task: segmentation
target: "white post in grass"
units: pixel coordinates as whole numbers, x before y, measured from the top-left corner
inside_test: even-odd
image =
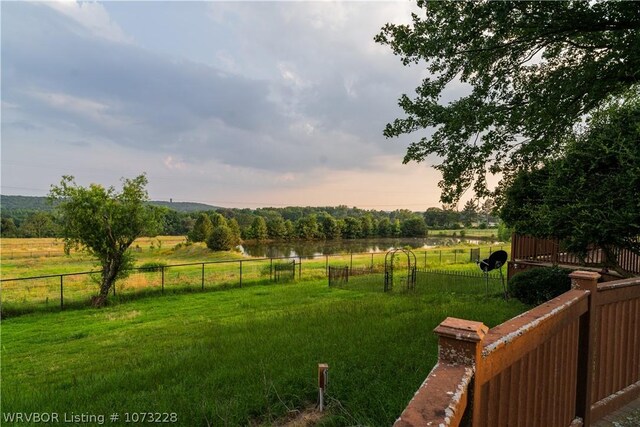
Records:
[[[324,363],[320,363],[318,366],[318,377],[319,399],[319,411],[323,413],[324,407],[324,394],[326,390],[328,382],[328,364]]]

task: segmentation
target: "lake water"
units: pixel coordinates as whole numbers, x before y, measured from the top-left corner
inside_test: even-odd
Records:
[[[385,252],[391,249],[409,247],[413,249],[431,248],[438,246],[447,246],[465,242],[475,244],[491,244],[493,240],[484,240],[449,237],[429,237],[427,238],[389,238],[367,239],[347,239],[327,241],[305,241],[261,243],[244,243],[240,248],[243,254],[248,256],[272,258],[283,257],[306,257],[337,254],[342,253]]]

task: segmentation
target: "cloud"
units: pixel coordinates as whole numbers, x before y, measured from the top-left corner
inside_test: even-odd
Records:
[[[68,1],[50,1],[43,4],[70,18],[85,29],[89,31],[94,35],[100,37],[116,42],[123,43],[131,43],[133,40],[125,34],[123,30],[114,22],[110,18],[108,13],[100,3],[80,2],[70,0]]]
[[[2,71],[3,145],[9,146],[12,157],[29,156],[20,146],[26,142],[55,145],[69,154],[81,140],[83,156],[115,156],[130,153],[145,161],[127,162],[128,167],[146,167],[151,178],[168,173],[225,186],[279,186],[301,190],[312,181],[327,181],[334,175],[363,180],[367,173],[387,171],[380,159],[400,165],[405,144],[388,142],[381,134],[386,123],[403,114],[395,104],[401,93],[410,93],[422,78],[420,68],[403,67],[387,47],[376,45],[372,39],[386,21],[407,21],[414,6],[404,2],[376,3],[345,2],[189,3],[184,6],[174,2],[94,3],[28,3],[4,2],[2,18]],[[168,178],[165,185],[178,185]]]
[[[168,156],[164,159],[163,163],[167,169],[172,170],[176,169],[179,170],[187,168],[185,163],[181,161],[176,161],[172,156]]]

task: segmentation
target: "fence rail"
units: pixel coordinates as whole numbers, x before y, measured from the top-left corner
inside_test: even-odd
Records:
[[[401,426],[444,425],[449,426],[470,425],[474,427],[493,426],[589,426],[595,421],[640,396],[640,278],[598,284],[599,273],[577,271],[571,274],[572,290],[490,330],[481,323],[447,317],[434,331],[439,337],[439,361],[395,424]]]
[[[542,239],[526,235],[512,234],[512,242],[511,259],[515,261],[534,261],[546,263],[585,266],[602,266],[606,260],[605,252],[601,249],[596,247],[592,247],[588,250],[585,258],[583,259],[563,249],[559,239]],[[626,249],[620,249],[618,248],[614,250],[614,255],[621,268],[630,273],[635,274],[640,274],[640,256]]]
[[[155,292],[162,293],[179,289],[197,290],[220,289],[243,286],[252,283],[286,281],[303,278],[320,278],[328,276],[330,264],[348,265],[352,273],[376,271],[383,269],[385,252],[368,252],[298,257],[249,258],[237,260],[193,262],[131,269],[129,277],[118,281],[113,288],[114,295],[124,295],[139,292]],[[100,271],[83,271],[83,272],[11,278],[1,278],[0,283],[2,290],[2,315],[26,312],[41,308],[56,308],[63,309],[71,304],[84,304],[96,291],[96,283],[99,279]],[[435,264],[469,263],[471,251],[478,251],[478,248],[460,249],[427,250],[422,253],[418,252],[418,263],[424,267]],[[480,249],[486,256],[499,247],[485,247]]]

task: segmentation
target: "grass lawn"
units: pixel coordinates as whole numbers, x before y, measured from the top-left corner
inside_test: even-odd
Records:
[[[47,412],[104,415],[109,425],[109,415],[117,411],[123,418],[125,412],[175,412],[180,426],[275,425],[288,415],[311,406],[316,402],[316,364],[329,363],[328,411],[320,425],[332,426],[353,425],[388,426],[397,418],[437,360],[437,342],[432,330],[447,316],[479,320],[492,327],[528,309],[521,304],[484,293],[484,286],[476,281],[440,283],[436,287],[421,282],[415,292],[382,293],[379,286],[369,286],[362,277],[358,286],[328,288],[326,280],[309,280],[285,284],[255,285],[218,292],[190,293],[140,298],[101,309],[86,309],[26,315],[2,320],[2,412]]]
[[[429,230],[429,237],[448,236],[456,236],[460,237],[462,231],[465,238],[487,238],[496,239],[498,234],[498,228],[488,228],[484,229],[474,228],[466,228],[462,229],[434,230]]]
[[[121,296],[145,293],[160,293],[164,287],[167,292],[220,288],[239,287],[241,280],[244,284],[268,281],[272,274],[273,263],[269,260],[244,257],[238,252],[211,252],[203,244],[175,247],[175,237],[165,236],[154,240],[142,239],[134,245],[142,249],[133,251],[138,267],[152,262],[168,266],[163,273],[159,271],[135,272],[117,284],[116,293]],[[81,252],[66,256],[61,252],[47,256],[5,256],[10,250],[24,253],[39,248],[54,246],[60,243],[53,239],[1,239],[2,247],[0,266],[2,279],[20,278],[50,275],[54,277],[2,282],[2,315],[7,316],[40,310],[49,311],[59,310],[62,300],[65,307],[87,305],[91,296],[95,294],[99,275],[77,275],[73,274],[97,269],[96,261]],[[373,254],[343,254],[317,257],[313,259],[302,258],[302,267],[297,263],[301,260],[296,258],[296,276],[301,272],[304,279],[321,279],[326,277],[326,267],[350,265],[357,269],[371,267],[383,270],[386,254],[382,252]],[[470,261],[470,251],[477,245],[462,244],[434,249],[418,249],[414,251],[418,268],[441,268],[479,271],[477,265]],[[489,250],[498,250],[500,246],[483,245],[481,249],[481,259],[489,256]],[[59,274],[71,274],[61,280]],[[208,263],[205,268],[199,263]],[[183,265],[178,268],[171,265]],[[152,250],[151,242],[155,242]]]

